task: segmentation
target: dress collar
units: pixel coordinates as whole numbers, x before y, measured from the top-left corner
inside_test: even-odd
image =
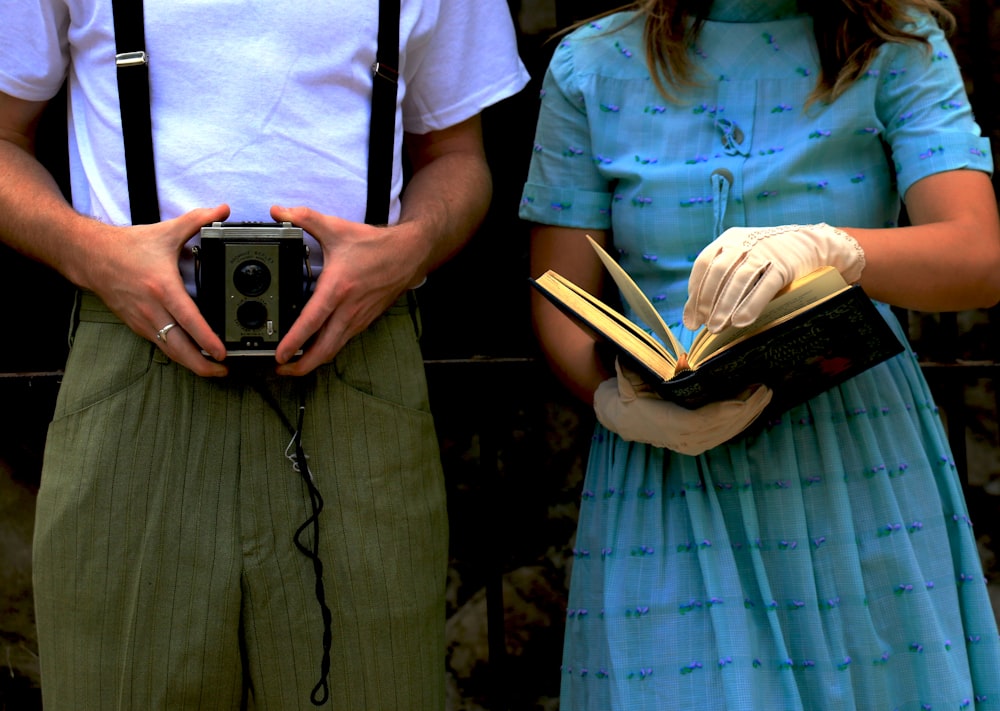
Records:
[[[798,0],[713,0],[707,19],[713,21],[750,23],[776,20],[794,16],[800,13],[798,6]]]

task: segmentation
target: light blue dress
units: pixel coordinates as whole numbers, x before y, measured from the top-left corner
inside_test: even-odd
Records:
[[[938,413],[910,350],[769,422],[760,431],[692,458],[624,440],[597,426],[583,490],[567,614],[561,708],[626,711],[710,709],[840,711],[1000,709],[1000,646],[972,528]],[[898,219],[899,196],[918,179],[958,167],[992,171],[989,146],[974,123],[951,50],[933,21],[923,18],[915,29],[931,39],[930,51],[914,45],[885,44],[863,78],[832,105],[804,106],[819,71],[810,18],[797,16],[754,23],[707,22],[693,51],[701,82],[675,104],[658,95],[643,59],[642,24],[619,14],[572,33],[556,49],[544,86],[536,144],[521,207],[522,218],[544,224],[611,230],[622,262],[670,323],[679,326],[691,262],[724,228],[824,221],[838,226],[887,226]]]

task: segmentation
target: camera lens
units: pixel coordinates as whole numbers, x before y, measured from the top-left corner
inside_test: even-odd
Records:
[[[247,260],[237,266],[233,274],[233,284],[240,293],[252,297],[261,295],[267,290],[271,282],[271,273],[267,266],[258,260]]]
[[[261,302],[255,301],[249,301],[240,305],[236,311],[236,317],[238,321],[245,329],[253,331],[261,329],[265,324],[267,320],[267,309]]]

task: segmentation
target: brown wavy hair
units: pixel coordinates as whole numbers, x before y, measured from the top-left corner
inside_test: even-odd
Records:
[[[914,13],[930,13],[947,34],[955,29],[955,17],[939,0],[799,0],[800,9],[812,15],[821,68],[810,102],[834,100],[862,76],[881,45],[887,42],[905,42],[929,46],[925,37],[903,30],[904,24],[914,18]],[[644,39],[648,66],[655,84],[666,98],[675,99],[677,90],[697,83],[689,49],[694,43],[712,5],[712,0],[637,0],[615,11],[632,11],[636,13],[635,22],[645,18]]]

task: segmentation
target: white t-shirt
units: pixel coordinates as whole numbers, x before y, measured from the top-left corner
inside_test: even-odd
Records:
[[[229,203],[232,220],[269,220],[270,205],[305,205],[349,220],[363,221],[365,215],[369,106],[377,36],[378,2],[348,1],[145,0],[146,49],[149,59],[155,163],[161,215],[166,220],[194,208]],[[81,212],[112,224],[130,224],[116,75],[112,9],[108,0],[40,0],[6,4],[0,55],[0,91],[25,100],[46,100],[54,96],[68,74],[71,178],[74,206]],[[503,0],[402,0],[400,70],[390,222],[398,219],[402,172],[400,157],[402,131],[421,133],[448,127],[519,91],[529,78],[519,58],[509,9]]]

